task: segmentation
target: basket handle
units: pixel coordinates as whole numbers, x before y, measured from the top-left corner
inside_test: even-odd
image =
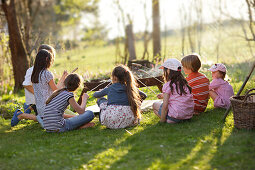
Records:
[[[247,102],[245,101],[247,100],[249,96],[254,95],[255,95],[255,93],[252,93],[248,94],[248,92],[245,96],[245,97],[243,101],[243,102]],[[249,91],[250,91],[250,90],[249,89]]]
[[[247,96],[251,91],[255,90],[255,88],[253,88],[249,90],[245,93],[245,96]]]

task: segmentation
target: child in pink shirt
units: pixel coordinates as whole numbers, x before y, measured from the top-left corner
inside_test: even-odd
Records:
[[[163,93],[157,95],[158,99],[163,99],[163,103],[161,102],[155,102],[153,105],[153,109],[155,114],[159,117],[161,122],[174,123],[178,123],[183,121],[184,120],[188,120],[192,118],[194,110],[194,105],[193,96],[191,92],[191,88],[181,72],[181,62],[176,59],[168,59],[163,63],[164,64],[160,67],[164,69],[164,78],[167,82],[164,84],[162,89]]]
[[[218,107],[228,109],[230,106],[230,97],[234,95],[233,89],[231,85],[226,81],[224,80],[226,73],[226,68],[224,64],[215,64],[208,70],[212,72],[212,79],[213,79],[209,86],[209,93],[210,97],[214,100],[214,107]]]

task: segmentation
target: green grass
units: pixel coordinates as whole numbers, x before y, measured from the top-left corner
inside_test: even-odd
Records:
[[[0,118],[0,169],[104,169],[108,168],[115,169],[255,169],[255,131],[241,130],[234,128],[233,116],[232,111],[227,119],[226,124],[222,122],[225,110],[221,109],[214,109],[212,101],[210,101],[207,111],[199,116],[195,116],[190,122],[178,124],[161,124],[152,111],[144,113],[141,125],[127,129],[131,134],[123,129],[115,130],[110,130],[100,125],[97,118],[93,121],[97,124],[94,128],[79,130],[58,134],[48,134],[38,124],[31,121],[22,121],[15,128],[10,128],[10,119]],[[49,69],[55,74],[55,78],[59,78],[64,70],[70,72],[78,66],[77,72],[86,79],[103,76],[110,73],[115,64],[115,48],[112,44],[104,47],[97,47],[79,48],[68,51],[58,50],[54,65]],[[237,93],[254,60],[245,41],[239,37],[241,26],[225,27],[223,30],[218,61],[226,64],[234,91]],[[17,94],[13,94],[13,83],[6,77],[10,77],[10,66],[5,65],[4,77],[6,81],[0,86],[0,115],[7,118],[11,117],[15,109],[21,107],[25,101],[23,90]],[[215,36],[216,28],[206,28],[203,34],[201,59],[203,64],[201,71],[211,80],[211,74],[207,69],[218,60],[215,50],[217,40]],[[162,54],[169,58],[173,57],[178,59],[182,59],[180,34],[177,32],[167,38],[167,44],[162,38]],[[140,40],[136,45],[137,57],[141,58],[144,46]],[[242,94],[247,90],[255,87],[254,73]],[[155,95],[147,89],[143,88],[149,99],[156,99]],[[185,47],[185,54],[191,53],[186,38]],[[89,98],[88,106],[95,104],[95,99]],[[80,96],[81,88],[76,93],[76,100]],[[156,87],[151,87],[154,91],[159,92]],[[151,43],[148,51],[152,54]],[[90,97],[94,92],[89,92]],[[255,50],[254,44],[251,50]],[[164,49],[166,46],[166,54]]]
[[[254,169],[255,165],[254,161],[255,155],[255,131],[241,130],[234,128],[233,115],[231,112],[227,119],[226,123],[221,122],[225,111],[224,109],[214,109],[212,101],[210,100],[207,111],[199,116],[194,116],[191,121],[178,124],[162,124],[151,110],[143,114],[143,118],[139,126],[128,128],[129,133],[123,129],[115,130],[107,129],[99,124],[98,117],[93,120],[97,125],[93,128],[73,131],[59,134],[53,133],[51,134],[40,128],[39,124],[32,121],[23,121],[13,128],[10,127],[10,119],[0,119],[0,161],[1,169],[13,169],[18,167],[20,169],[104,169],[108,168],[115,169]],[[146,88],[142,89],[147,92],[150,100],[156,97]],[[90,98],[88,105],[94,104],[95,100]],[[254,83],[249,83],[247,87],[254,86]],[[236,84],[235,89],[241,88],[239,84]],[[157,91],[156,87],[152,88]]]

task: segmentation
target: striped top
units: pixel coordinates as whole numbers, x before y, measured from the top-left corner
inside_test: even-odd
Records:
[[[207,106],[209,98],[209,83],[210,83],[208,78],[203,74],[198,72],[193,72],[189,74],[186,79],[187,80],[189,85],[191,86],[192,90],[193,97],[195,104],[194,111],[197,112],[204,112]]]
[[[64,112],[67,107],[69,104],[69,99],[75,96],[72,94],[74,93],[66,91],[62,91],[62,92],[52,99],[46,106],[44,111],[44,115],[43,120],[44,128],[48,130],[57,130],[63,127],[65,123],[65,119],[63,117]]]

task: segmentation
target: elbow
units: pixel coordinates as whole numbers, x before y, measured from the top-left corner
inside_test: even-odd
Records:
[[[78,114],[83,114],[85,111],[85,109],[80,109],[76,110]]]

